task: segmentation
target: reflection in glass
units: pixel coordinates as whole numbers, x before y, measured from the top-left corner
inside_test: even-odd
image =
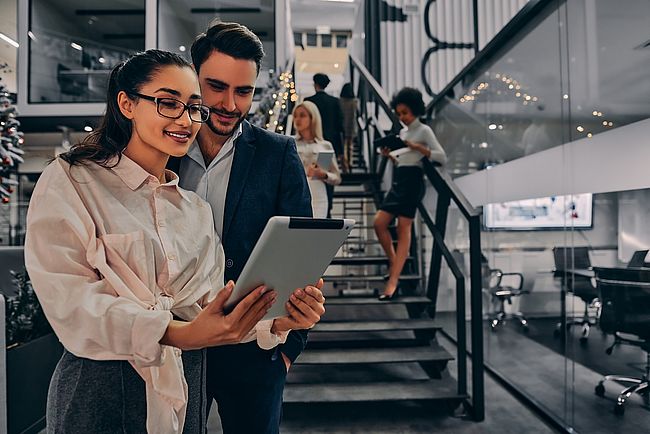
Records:
[[[263,45],[265,55],[263,59],[257,86],[264,87],[269,76],[267,72],[271,69],[276,69],[275,48],[275,2],[261,2],[257,0],[239,0],[233,9],[232,4],[220,1],[190,0],[180,2],[175,0],[158,0],[158,39],[157,43],[159,48],[183,55],[190,61],[190,48],[197,35],[205,31],[210,23],[217,19],[226,22],[235,22],[245,25],[259,37]],[[294,39],[299,36],[294,33]]]
[[[108,8],[105,2],[97,0],[89,0],[82,2],[72,2],[64,0],[32,0],[30,9],[29,50],[29,91],[28,102],[33,103],[76,102],[104,102],[109,72],[115,65],[133,53],[144,49],[145,7],[145,0],[115,0]]]

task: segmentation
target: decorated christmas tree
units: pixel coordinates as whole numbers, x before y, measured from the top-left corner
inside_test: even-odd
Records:
[[[23,162],[22,154],[25,152],[19,148],[23,141],[23,133],[19,131],[20,123],[16,118],[17,114],[15,105],[11,102],[11,94],[0,78],[0,202],[4,204],[8,203],[14,188],[17,184],[17,180],[11,179],[10,175],[17,170],[17,164]]]

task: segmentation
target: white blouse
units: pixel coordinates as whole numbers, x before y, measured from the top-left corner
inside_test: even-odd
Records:
[[[181,433],[183,427],[187,398],[187,387],[183,373],[180,349],[159,344],[172,318],[172,313],[186,320],[192,320],[223,286],[224,251],[214,229],[211,207],[194,193],[181,189],[176,174],[167,170],[165,184],[124,155],[115,167],[107,169],[93,163],[73,167],[59,158],[45,169],[36,186],[28,208],[25,247],[26,267],[45,314],[64,347],[76,356],[97,360],[128,360],[146,383],[147,415],[147,432]],[[257,338],[260,347],[271,348],[284,340],[270,333],[272,321],[260,322],[244,342]]]

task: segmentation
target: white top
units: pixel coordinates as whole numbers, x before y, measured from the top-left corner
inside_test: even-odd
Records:
[[[296,137],[297,152],[304,166],[305,174],[312,164],[317,163],[318,156],[320,152],[332,152],[332,157],[329,167],[321,167],[321,169],[327,172],[327,178],[323,180],[319,179],[307,178],[308,184],[312,199],[312,209],[314,218],[323,218],[327,217],[328,204],[325,184],[334,185],[339,185],[342,181],[333,146],[329,141],[319,140],[308,142]]]
[[[400,131],[400,138],[405,141],[422,144],[428,147],[431,151],[430,161],[439,163],[443,165],[447,162],[446,153],[440,144],[429,126],[421,123],[417,118],[409,125]],[[415,150],[404,151],[401,150],[397,165],[401,167],[415,166],[422,167],[421,159],[424,157],[423,154]]]
[[[179,171],[180,178],[180,186],[185,189],[196,192],[199,196],[211,205],[215,224],[215,228],[219,236],[222,237],[225,202],[233,160],[235,142],[242,134],[242,124],[228,139],[206,169],[205,161],[198,142],[194,141],[187,153],[181,160]]]

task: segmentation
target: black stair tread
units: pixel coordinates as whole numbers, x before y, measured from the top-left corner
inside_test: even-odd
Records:
[[[386,256],[359,256],[347,257],[341,256],[343,257],[336,257],[332,260],[331,265],[378,265],[387,264],[388,260]],[[413,260],[413,257],[407,257],[407,260]]]
[[[389,301],[381,301],[374,297],[344,297],[327,297],[326,302],[326,306],[335,305],[375,305],[398,304],[428,304],[432,302],[427,296],[399,296]]]
[[[344,281],[349,282],[383,282],[384,279],[382,275],[372,275],[368,276],[358,275],[351,276],[339,275],[325,275],[323,277],[324,281],[329,282],[334,282],[332,281],[340,282]],[[418,275],[400,275],[400,281],[416,281],[422,278]]]
[[[319,365],[324,364],[362,364],[416,362],[446,361],[453,360],[453,356],[443,348],[438,345],[433,346],[423,346],[407,348],[372,348],[360,349],[356,348],[352,349],[313,349],[307,350],[297,359],[296,363],[301,364]]]
[[[347,321],[325,322],[318,323],[310,331],[311,333],[320,332],[363,332],[386,331],[421,330],[438,330],[442,328],[430,319],[408,319],[404,320],[363,321]]]
[[[442,379],[440,380],[400,381],[392,382],[364,383],[306,384],[286,384],[284,392],[284,403],[363,402],[417,400],[434,400],[465,399],[465,395],[458,395],[456,382],[452,379]]]
[[[370,198],[374,197],[372,192],[362,191],[334,191],[333,197],[336,198]]]
[[[356,173],[342,173],[342,181],[347,182],[363,182],[372,181],[378,179],[378,175],[374,173]],[[356,169],[354,166],[352,170]]]

